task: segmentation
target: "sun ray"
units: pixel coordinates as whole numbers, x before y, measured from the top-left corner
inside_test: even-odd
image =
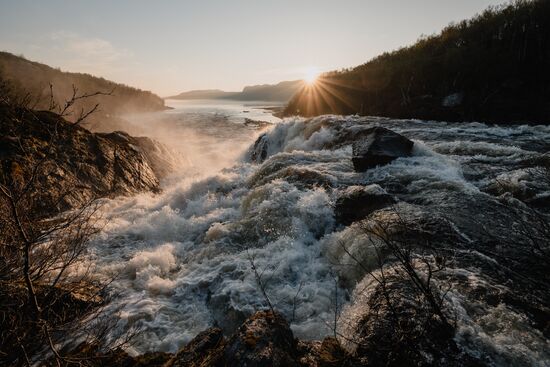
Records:
[[[308,67],[306,70],[305,75],[303,79],[306,84],[309,85],[314,85],[316,82],[319,76],[320,72],[318,68],[316,67]]]

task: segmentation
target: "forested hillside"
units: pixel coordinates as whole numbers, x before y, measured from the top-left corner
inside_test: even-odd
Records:
[[[107,124],[115,123],[116,117],[128,112],[137,112],[156,111],[165,109],[164,100],[151,92],[138,89],[87,74],[66,72],[4,52],[0,52],[0,78],[9,82],[20,98],[27,95],[35,109],[42,110],[50,110],[52,101],[63,108],[65,102],[71,99],[74,93],[73,86],[77,89],[75,95],[102,93],[88,98],[77,99],[71,108],[72,114],[65,116],[68,120],[74,120],[82,110],[89,111],[99,104],[98,111],[92,115],[88,121],[88,127],[98,127],[102,130],[109,130]]]
[[[488,9],[469,20],[449,25],[438,34],[422,37],[413,45],[381,55],[362,65],[350,69],[326,73],[312,87],[304,87],[291,101],[285,111],[286,116],[296,114],[310,116],[328,113],[374,115],[402,118],[415,118],[458,121],[473,120],[504,123],[521,122],[550,123],[550,0],[534,0],[530,1],[519,1],[500,7]]]

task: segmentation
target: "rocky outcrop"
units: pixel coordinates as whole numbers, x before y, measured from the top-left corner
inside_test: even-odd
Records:
[[[410,156],[414,143],[408,139],[401,135],[385,128],[381,127],[374,127],[364,133],[363,137],[354,141],[353,146],[353,153],[352,160],[354,168],[357,172],[362,172],[380,165],[387,164],[398,158]]]
[[[353,366],[355,359],[333,338],[326,338],[321,342],[315,342],[299,341],[295,339],[287,321],[279,314],[268,311],[260,311],[247,319],[231,337],[225,338],[220,328],[211,328],[197,335],[188,345],[184,347],[166,363],[164,367],[203,367],[226,366],[230,367],[245,366],[251,367],[274,366],[309,366],[313,367],[346,366]]]
[[[374,184],[366,186],[350,186],[340,192],[336,201],[334,210],[336,219],[340,224],[348,225],[354,222],[365,218],[374,211],[384,208],[396,202],[394,198],[390,195],[378,185]]]
[[[247,319],[231,337],[224,338],[221,329],[213,328],[201,333],[182,349],[167,363],[165,367],[202,366],[247,366],[251,367],[270,366],[299,366],[298,360],[297,343],[287,322],[281,315],[267,311],[260,311]]]
[[[298,341],[298,349],[300,356],[299,362],[304,366],[319,367],[343,367],[360,366],[357,359],[350,354],[340,343],[335,337],[327,337],[321,341]]]
[[[157,149],[159,145],[147,138],[135,138],[123,132],[104,134],[92,133],[81,127],[71,125],[55,113],[0,107],[0,129],[2,133],[0,140],[0,171],[3,182],[14,187],[25,185],[34,173],[38,189],[32,200],[37,210],[50,214],[76,207],[95,198],[131,194],[144,191],[159,191],[159,178],[168,173],[160,157],[163,153]]]
[[[268,143],[268,139],[267,134],[263,133],[265,134],[260,135],[255,142],[250,153],[251,161],[257,163],[261,163],[266,159],[267,155]]]
[[[247,319],[232,337],[228,341],[225,349],[224,356],[227,362],[227,366],[240,366],[244,365],[252,367],[255,366],[298,366],[297,359],[296,341],[287,321],[279,314],[267,311],[259,312]]]
[[[223,365],[223,350],[226,342],[221,329],[217,328],[212,328],[200,333],[165,364],[165,367],[177,367],[214,366]]]
[[[273,366],[329,367],[360,366],[392,366],[411,365],[424,366],[433,365],[448,366],[475,365],[475,361],[461,352],[453,341],[454,331],[449,325],[431,317],[422,306],[409,301],[414,290],[406,283],[397,281],[384,291],[390,292],[394,303],[392,312],[387,306],[384,294],[381,287],[375,288],[364,305],[360,305],[363,312],[356,327],[348,337],[347,342],[353,340],[353,354],[344,348],[335,337],[327,337],[321,341],[305,341],[295,339],[286,320],[279,314],[268,311],[260,311],[248,318],[232,336],[225,338],[220,328],[211,328],[199,334],[168,361],[163,367],[183,367],[246,366],[250,367]]]

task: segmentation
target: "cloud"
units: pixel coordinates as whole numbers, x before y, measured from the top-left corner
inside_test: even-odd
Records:
[[[100,75],[116,73],[128,67],[129,64],[134,64],[132,53],[127,49],[115,47],[112,43],[104,39],[93,37],[85,37],[76,33],[65,31],[57,31],[50,34],[46,43],[52,43],[51,50],[55,52],[55,56],[60,62],[63,68]]]

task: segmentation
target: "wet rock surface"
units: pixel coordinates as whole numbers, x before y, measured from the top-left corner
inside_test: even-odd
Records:
[[[163,163],[160,145],[147,138],[135,138],[123,132],[115,132],[107,134],[93,133],[81,127],[71,125],[57,115],[49,112],[19,111],[0,111],[0,128],[2,132],[0,139],[0,165],[5,181],[13,184],[28,182],[34,169],[41,170],[37,176],[40,180],[41,192],[34,200],[39,209],[51,214],[79,206],[95,198],[131,194],[144,191],[159,191],[159,178],[167,174],[170,168]],[[8,117],[15,113],[19,118]]]
[[[222,333],[221,329],[213,328],[201,333],[182,349],[167,363],[166,367],[201,366],[248,366],[252,367],[269,366],[298,366],[297,357],[297,344],[287,322],[281,315],[267,311],[260,311],[246,320],[232,336],[225,338]]]
[[[287,321],[279,314],[267,311],[257,313],[245,321],[232,337],[229,338],[224,352],[224,356],[228,366],[263,366],[267,365],[274,366],[298,366],[297,360],[296,341]]]
[[[217,366],[225,365],[223,363],[224,357],[223,352],[226,342],[221,329],[217,328],[211,328],[199,334],[187,345],[179,351],[166,363],[165,367],[174,367]]]
[[[220,329],[213,328],[199,334],[186,346],[179,351],[165,366],[169,367],[214,366],[248,366],[253,367],[272,366],[276,367],[291,366],[327,367],[332,366],[351,366],[356,365],[356,359],[345,350],[335,338],[327,338],[320,342],[299,341],[295,339],[287,321],[279,314],[268,311],[259,311],[247,319],[231,337],[224,338]]]
[[[338,222],[345,225],[348,225],[358,220],[363,219],[373,212],[396,203],[395,199],[378,185],[374,184],[366,186],[350,186],[340,192],[336,200],[335,207],[335,216]]]
[[[287,322],[281,315],[268,311],[260,311],[249,317],[233,335],[225,338],[220,328],[211,328],[201,333],[168,360],[163,366],[168,367],[260,366],[295,366],[312,367],[361,366],[473,366],[482,365],[475,359],[468,356],[460,351],[453,339],[453,330],[436,320],[431,320],[427,326],[419,323],[426,321],[419,313],[424,312],[419,305],[412,304],[403,297],[400,303],[395,305],[399,312],[398,320],[393,319],[388,308],[383,304],[381,289],[376,289],[368,304],[364,306],[365,312],[351,337],[356,346],[351,354],[336,337],[327,337],[320,341],[304,341],[295,338]],[[391,291],[401,294],[413,292],[407,286],[400,284]],[[406,331],[409,338],[403,339]]]
[[[412,150],[414,143],[403,136],[388,129],[381,127],[377,127],[366,131],[362,134],[361,139],[356,140],[353,144],[353,153],[352,160],[355,170],[361,172],[377,166],[387,164],[400,157],[407,157],[411,155]]]
[[[254,162],[260,163],[264,161],[266,159],[267,155],[268,146],[268,142],[266,134],[263,134],[258,137],[253,146],[251,152],[251,160]]]

